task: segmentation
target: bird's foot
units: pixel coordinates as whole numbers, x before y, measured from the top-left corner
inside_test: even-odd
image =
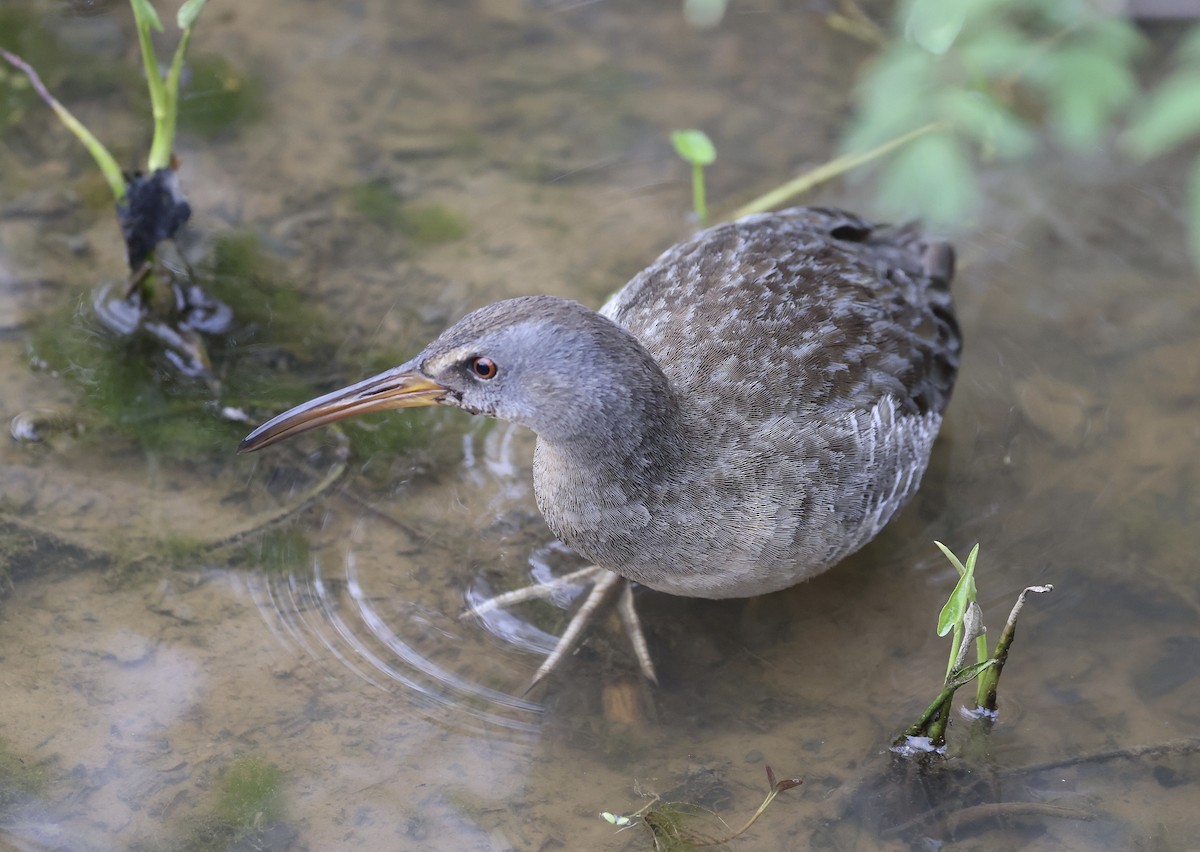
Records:
[[[477,616],[524,601],[549,598],[564,586],[592,580],[593,586],[580,608],[576,611],[553,649],[540,666],[525,691],[529,691],[547,677],[578,644],[586,629],[597,613],[616,598],[618,615],[632,646],[642,672],[646,678],[657,684],[657,677],[633,599],[631,583],[621,576],[598,566],[590,566],[543,583],[538,583],[498,595],[471,606],[461,617]]]

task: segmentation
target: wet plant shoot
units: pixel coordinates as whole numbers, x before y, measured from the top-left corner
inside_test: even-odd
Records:
[[[934,542],[958,572],[959,579],[939,615],[937,633],[940,637],[953,633],[949,659],[942,689],[921,715],[894,741],[893,751],[907,756],[944,751],[953,698],[957,690],[973,681],[977,683],[975,708],[968,714],[993,721],[997,714],[997,692],[1000,675],[1007,660],[1009,648],[1015,635],[1016,622],[1029,592],[1042,593],[1053,591],[1053,585],[1029,586],[1021,592],[993,649],[989,652],[982,611],[977,602],[975,573],[980,545],[975,545],[964,563],[948,548],[940,542]],[[966,663],[973,644],[975,649],[975,663]]]
[[[33,67],[8,50],[0,50],[0,56],[27,76],[35,90],[91,154],[112,192],[130,267],[129,284],[120,298],[128,307],[110,305],[102,314],[109,318],[120,317],[116,324],[120,332],[145,331],[165,348],[174,352],[184,374],[210,376],[211,365],[201,333],[214,330],[201,325],[223,308],[188,281],[179,280],[177,274],[155,265],[155,252],[161,243],[175,238],[191,216],[191,208],[182,191],[173,150],[178,114],[180,81],[194,25],[207,0],[185,0],[176,17],[182,35],[165,74],[161,69],[151,38],[151,30],[162,32],[164,27],[149,0],[130,0],[151,102],[154,130],[145,170],[125,173],[105,145],[50,93]]]

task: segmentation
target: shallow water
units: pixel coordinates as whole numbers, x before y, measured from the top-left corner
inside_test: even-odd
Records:
[[[1183,249],[1178,169],[1134,170],[1109,160],[1040,162],[1021,174],[989,174],[989,203],[958,241],[962,263],[956,294],[968,347],[955,397],[921,495],[876,542],[826,575],[780,594],[744,601],[688,601],[642,591],[639,604],[663,683],[646,687],[616,630],[604,624],[547,688],[521,696],[561,613],[548,605],[481,622],[458,618],[467,599],[578,565],[545,530],[531,497],[529,436],[505,426],[419,412],[394,418],[432,418],[432,430],[412,453],[341,456],[334,435],[318,433],[254,456],[180,462],[104,431],[57,377],[30,364],[36,318],[123,274],[122,246],[86,157],[44,109],[31,107],[0,153],[0,412],[69,423],[39,443],[4,442],[0,534],[0,785],[15,764],[40,778],[23,793],[0,786],[0,844],[27,849],[188,848],[651,849],[640,829],[618,834],[597,813],[637,811],[652,794],[709,808],[736,827],[766,795],[765,764],[805,784],[780,796],[737,849],[1195,849],[1200,687],[1196,521],[1200,509],[1200,293]],[[688,30],[675,3],[364,2],[223,4],[213,0],[193,40],[193,57],[222,57],[263,94],[258,109],[210,140],[184,132],[178,146],[199,249],[226,233],[254,233],[289,283],[344,331],[343,365],[311,375],[313,390],[360,377],[371,352],[409,353],[466,310],[509,295],[548,291],[594,304],[690,229],[688,176],[666,142],[671,128],[703,125],[721,150],[709,194],[729,206],[830,155],[863,47],[827,29],[820,13],[740,5],[715,32]],[[886,746],[937,692],[947,648],[932,630],[954,573],[931,544],[937,538],[961,553],[981,542],[980,599],[994,635],[1024,585],[1053,582],[1055,592],[1029,600],[1001,686],[1001,720],[988,732],[961,718],[950,729],[950,759],[932,771],[892,762]],[[57,3],[24,2],[61,62],[125,68],[91,80],[54,74],[70,107],[131,162],[145,130],[124,92],[136,92],[135,48],[121,3],[69,18]],[[431,246],[363,218],[353,192],[366,183],[448,209],[466,225],[462,237]],[[216,817],[238,766],[277,766],[281,793],[237,838]],[[849,183],[807,200],[866,208],[867,191]]]

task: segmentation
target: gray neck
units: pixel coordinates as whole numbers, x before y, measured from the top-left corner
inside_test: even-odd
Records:
[[[686,465],[692,442],[687,440],[678,401],[665,375],[647,353],[648,364],[631,375],[632,363],[626,361],[622,373],[604,387],[595,414],[584,423],[585,428],[557,433],[539,432],[534,468],[535,490],[539,506],[553,532],[588,558],[607,562],[612,536],[622,540],[627,531],[643,528],[674,472]]]

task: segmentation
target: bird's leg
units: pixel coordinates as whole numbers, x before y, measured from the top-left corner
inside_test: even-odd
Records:
[[[637,613],[633,596],[632,584],[625,580],[623,589],[618,604],[618,614],[624,627],[626,634],[630,641],[642,672],[646,678],[656,685],[658,684],[656,673],[641,624]]]
[[[525,587],[493,597],[472,606],[462,617],[485,614],[495,609],[530,600],[547,598],[563,586],[592,579],[594,584],[582,606],[575,612],[551,653],[547,656],[527,687],[526,693],[547,677],[578,644],[585,630],[596,614],[618,594],[617,611],[644,676],[657,684],[657,677],[645,637],[635,608],[631,584],[621,576],[598,566],[589,566],[546,582]]]
[[[628,590],[628,583],[622,576],[603,570],[596,579],[592,588],[584,602],[572,617],[566,628],[553,649],[536,672],[526,690],[531,690],[555,669],[566,655],[573,651],[596,612],[609,602],[622,585]]]

